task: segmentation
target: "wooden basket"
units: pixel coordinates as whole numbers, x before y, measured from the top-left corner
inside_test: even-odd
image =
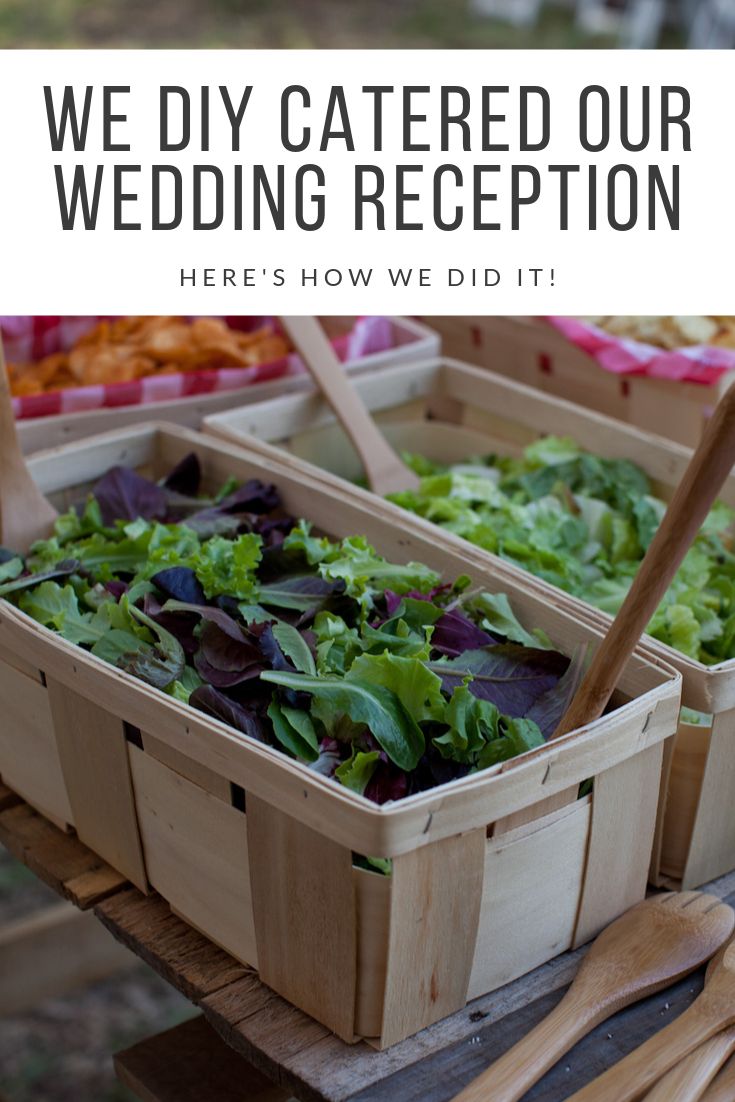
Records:
[[[469,316],[465,317],[434,317],[428,319],[441,336],[443,353],[493,370],[546,392],[575,402],[691,447],[698,443],[705,425],[721,396],[735,380],[735,373],[727,373],[713,386],[628,375],[616,375],[601,368],[594,359],[545,322],[525,316]]]
[[[140,886],[156,888],[178,913],[240,959],[257,967],[264,982],[346,1039],[367,1036],[380,1045],[390,1045],[586,939],[644,895],[665,741],[675,732],[681,681],[671,668],[638,650],[626,668],[614,710],[597,722],[513,761],[383,808],[90,656],[2,601],[0,608],[0,647],[22,659],[41,675],[74,822],[83,840]],[[202,461],[206,482],[214,487],[230,476],[275,480],[286,508],[335,536],[364,532],[383,554],[398,561],[424,561],[450,578],[467,569],[463,557],[433,530],[427,531],[343,486],[328,489],[302,469],[183,430],[144,426],[37,456],[30,465],[37,482],[59,504],[65,504],[116,462],[159,475],[194,448]],[[489,563],[472,568],[476,583],[507,591],[522,621],[541,627],[566,650],[599,640],[599,631],[546,595],[542,600],[518,577],[503,577]],[[593,777],[593,794],[522,828],[488,839],[489,824]],[[354,867],[353,854],[393,858],[390,878]],[[21,731],[14,746],[17,757],[25,753]]]
[[[450,463],[484,451],[516,455],[529,443],[547,432],[571,436],[590,451],[611,458],[627,458],[639,464],[652,479],[656,494],[669,499],[692,455],[686,448],[481,369],[446,359],[362,377],[355,383],[393,443]],[[695,887],[735,867],[735,820],[729,811],[735,796],[735,759],[729,743],[735,732],[735,660],[710,668],[650,639],[649,644],[683,674],[683,705],[713,715],[712,727],[682,728],[674,757],[666,757],[671,779],[667,801],[661,805],[651,872],[653,883]],[[296,455],[350,479],[360,475],[360,462],[327,406],[313,393],[255,405],[207,420],[205,428],[225,438],[278,454],[265,440],[287,446]],[[472,562],[493,562],[500,571],[518,571],[485,552],[447,534]],[[564,597],[579,615],[606,625],[610,618],[580,601]],[[735,476],[729,477],[721,498],[735,506]],[[526,582],[540,593],[549,592],[549,586],[525,573]],[[446,424],[467,427],[461,439],[441,431]],[[696,740],[697,752],[689,751]]]
[[[136,425],[149,418],[199,429],[205,416],[229,409],[235,404],[264,399],[291,390],[298,390],[308,386],[308,375],[285,377],[271,382],[258,383],[237,391],[226,391],[175,399],[144,407],[138,405],[24,419],[18,422],[18,432],[23,452],[27,454],[130,425]],[[384,352],[370,353],[346,364],[350,371],[374,370],[379,368],[421,360],[440,353],[440,338],[426,325],[406,317],[392,317],[392,347]],[[326,330],[333,336],[347,332],[356,319],[352,317],[330,317],[323,319]]]

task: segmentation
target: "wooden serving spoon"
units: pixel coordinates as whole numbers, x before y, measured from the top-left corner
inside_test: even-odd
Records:
[[[555,1009],[521,1040],[456,1097],[453,1102],[517,1102],[575,1043],[618,1010],[662,989],[691,972],[711,957],[731,935],[735,924],[735,911],[714,896],[697,892],[659,894],[635,906],[601,932],[584,958],[571,986]]]
[[[735,1024],[735,941],[728,946],[710,980],[693,1004],[674,1021],[573,1096],[568,1102],[633,1102],[658,1081],[677,1063],[719,1032]]]
[[[42,494],[28,472],[19,444],[2,341],[0,336],[0,542],[10,550],[25,552],[36,539],[48,537],[58,514]]]
[[[645,1102],[696,1102],[703,1097],[705,1091],[722,1066],[735,1050],[735,1026],[730,1026],[701,1045],[668,1072],[645,1097]],[[705,978],[705,985],[711,980],[720,964],[727,947],[723,947],[709,963]],[[735,1098],[735,1090],[731,1097]]]
[[[363,464],[370,488],[380,495],[417,488],[420,480],[401,460],[378,429],[359,395],[348,378],[321,326],[315,317],[301,316],[282,316],[281,321],[298,352],[348,435]]]

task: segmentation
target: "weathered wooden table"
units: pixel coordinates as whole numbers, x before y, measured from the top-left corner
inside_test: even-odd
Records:
[[[173,914],[160,896],[142,894],[71,835],[62,833],[0,784],[0,843],[61,895],[94,915],[124,944],[198,1007],[204,1019],[232,1050],[275,1084],[275,1089],[258,1075],[235,1096],[223,1084],[219,1094],[207,1094],[207,1098],[276,1100],[292,1094],[302,1102],[446,1102],[552,1009],[572,978],[584,949],[567,953],[499,991],[470,1003],[465,1010],[380,1053],[363,1042],[350,1047],[261,984],[255,971],[239,963]],[[703,985],[703,970],[659,994],[619,1014],[580,1043],[527,1096],[528,1102],[561,1102],[679,1014],[690,1004]],[[203,1032],[204,1022],[190,1023],[174,1042],[196,1062],[197,1040]],[[707,890],[735,904],[735,872],[709,885]],[[329,953],[329,930],[314,931],[324,953]],[[131,1067],[145,1058],[142,1051],[132,1050]],[[187,1102],[179,1084],[170,1097]],[[501,951],[505,931],[497,930]],[[148,1097],[169,1098],[164,1090]]]

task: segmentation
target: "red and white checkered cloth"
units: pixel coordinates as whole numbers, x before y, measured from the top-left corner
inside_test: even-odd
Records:
[[[152,376],[129,383],[80,387],[12,399],[17,420],[51,415],[152,403],[224,391],[235,391],[249,385],[303,372],[304,368],[298,356],[291,355],[270,363],[246,367],[222,368],[168,375]],[[63,317],[16,316],[0,318],[0,325],[7,361],[12,362],[29,362],[59,351],[65,351],[99,321],[100,317]],[[352,360],[389,349],[392,345],[393,329],[390,319],[383,317],[365,317],[357,320],[351,331],[333,342],[336,352],[342,361]],[[235,329],[246,331],[265,324],[275,325],[275,319],[255,317],[226,317],[225,321]]]
[[[735,371],[735,350],[721,347],[694,346],[668,350],[631,339],[615,336],[579,318],[551,316],[545,319],[568,338],[574,344],[595,358],[601,367],[613,373],[646,375],[650,377],[712,385],[725,373]]]

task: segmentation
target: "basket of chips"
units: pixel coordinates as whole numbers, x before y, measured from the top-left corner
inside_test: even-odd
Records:
[[[0,323],[22,444],[26,453],[141,419],[141,407],[155,405],[155,416],[196,427],[204,416],[231,405],[234,391],[242,402],[248,387],[271,384],[298,386],[302,366],[275,318],[141,316],[112,318],[86,317],[2,317]],[[375,366],[419,358],[438,352],[438,339],[429,330],[405,318],[330,318],[330,337],[340,358],[352,367]]]

